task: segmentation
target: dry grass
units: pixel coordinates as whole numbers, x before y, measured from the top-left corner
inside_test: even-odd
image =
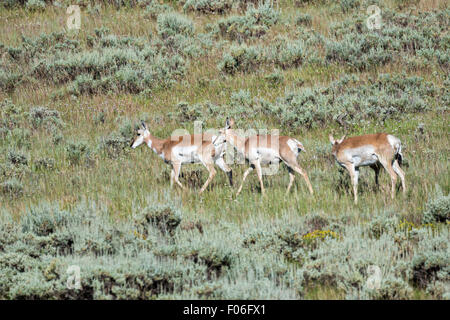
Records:
[[[212,223],[218,220],[240,224],[254,218],[273,219],[285,211],[299,216],[319,211],[331,216],[350,214],[356,222],[366,213],[377,212],[381,209],[389,209],[411,219],[417,219],[422,213],[424,204],[438,183],[447,195],[450,188],[448,161],[450,154],[448,123],[449,114],[432,111],[405,117],[403,121],[388,120],[384,123],[375,122],[351,128],[349,135],[386,131],[398,136],[405,145],[404,153],[409,165],[405,170],[408,192],[404,197],[400,192],[394,200],[390,199],[387,174],[381,174],[381,190],[374,190],[372,170],[362,170],[360,186],[360,203],[355,207],[348,185],[348,177],[340,178],[335,164],[317,156],[316,151],[328,144],[328,133],[342,134],[344,130],[334,123],[317,129],[296,128],[292,131],[280,127],[281,134],[289,134],[303,142],[309,153],[299,155],[299,163],[310,175],[315,194],[310,196],[302,179],[298,176],[289,196],[283,196],[289,180],[287,172],[284,168],[276,176],[264,178],[268,195],[261,197],[255,175],[249,177],[239,198],[233,196],[235,190],[228,186],[225,174],[219,171],[209,190],[202,197],[197,194],[198,188],[185,191],[169,188],[169,168],[151,150],[143,147],[117,159],[111,159],[95,155],[91,166],[69,165],[62,146],[49,145],[44,135],[34,135],[30,152],[32,159],[48,155],[56,160],[57,170],[33,176],[24,180],[27,192],[23,198],[13,199],[0,195],[1,207],[19,215],[27,207],[45,200],[58,203],[68,210],[85,199],[104,204],[112,215],[127,218],[133,207],[143,203],[150,193],[161,199],[168,193],[181,199],[190,218],[200,217]],[[252,95],[271,101],[300,86],[297,80],[302,79],[304,87],[325,85],[351,72],[348,67],[336,64],[322,66],[310,65],[281,71],[285,81],[279,86],[269,86],[263,76],[273,71],[269,66],[257,73],[241,74],[233,77],[223,76],[217,71],[217,65],[222,56],[220,51],[214,51],[200,58],[192,60],[187,70],[186,78],[167,90],[159,90],[148,96],[128,94],[100,94],[51,100],[50,96],[58,87],[34,82],[22,86],[12,93],[0,92],[0,101],[10,97],[14,103],[27,109],[36,105],[46,105],[61,112],[66,125],[63,132],[65,140],[86,140],[94,149],[100,138],[117,129],[119,116],[134,119],[145,113],[151,115],[148,124],[153,134],[159,137],[166,137],[174,130],[181,127],[192,130],[192,124],[180,124],[168,118],[167,114],[174,111],[177,103],[183,100],[192,103],[208,101],[221,105],[229,103],[232,92],[247,88]],[[19,45],[21,35],[36,37],[40,34],[61,31],[65,28],[65,10],[52,7],[41,13],[29,13],[22,9],[0,10],[0,42],[8,46]],[[113,34],[140,37],[156,36],[156,22],[143,17],[142,9],[117,10],[106,6],[99,14],[83,14],[81,32],[71,35],[75,39],[84,39],[97,28],[108,27]],[[313,16],[312,28],[325,36],[329,34],[330,23],[344,19],[346,15],[332,10],[325,5],[310,5],[294,9],[294,0],[280,4],[284,21],[293,21],[299,11]],[[440,87],[448,73],[435,65],[415,70],[407,70],[405,75],[418,75]],[[308,291],[307,297],[314,299],[343,299],[343,294],[333,288],[318,287]],[[381,73],[405,73],[405,66],[393,63],[364,72],[354,72],[363,79]],[[296,31],[278,24],[261,40],[252,40],[258,43],[270,43],[279,33],[294,39]],[[433,10],[448,7],[448,0],[421,0],[417,6],[418,10]],[[205,24],[213,22],[217,17],[191,14],[197,31],[202,32]],[[206,179],[206,170],[199,166],[187,166],[182,168],[188,177],[194,171],[201,171],[201,180]],[[221,127],[223,119],[209,118],[206,127]],[[419,123],[425,123],[425,137],[416,138],[415,133]],[[234,175],[236,183],[240,182],[245,166],[236,166]],[[106,117],[105,123],[99,125],[93,120],[102,111]],[[272,118],[260,117],[271,129],[275,123]],[[237,119],[237,126],[243,126],[245,120]],[[394,8],[396,1],[389,1],[388,6]],[[417,293],[419,299],[427,298],[423,293]]]

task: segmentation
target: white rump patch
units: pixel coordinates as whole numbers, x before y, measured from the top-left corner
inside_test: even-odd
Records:
[[[289,147],[292,151],[294,154],[298,155],[299,151],[298,152],[299,146],[300,143],[295,139],[289,139],[287,142],[287,143]]]
[[[399,152],[398,151],[400,147],[400,140],[394,136],[392,135],[387,135],[387,138],[389,143],[393,148],[395,152]]]

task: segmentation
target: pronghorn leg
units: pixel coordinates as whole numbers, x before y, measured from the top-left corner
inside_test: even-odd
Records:
[[[370,166],[374,171],[375,173],[375,183],[378,190],[379,184],[379,177],[380,167],[378,163]]]
[[[313,189],[309,179],[308,176],[304,170],[302,170],[298,164],[296,164],[292,166],[292,169],[296,172],[300,174],[304,179],[310,192],[310,194],[313,194]]]
[[[380,159],[380,162],[387,171],[389,174],[391,178],[391,198],[394,199],[395,195],[395,188],[397,180],[397,176],[390,162],[385,160],[386,159]]]
[[[232,170],[226,163],[223,157],[221,157],[215,161],[216,165],[227,174],[229,180],[230,186],[233,186],[232,171]]]
[[[288,195],[291,187],[295,178],[295,174],[294,174],[292,169],[289,166],[288,168],[289,174],[289,178],[290,180],[287,188],[286,195]]]
[[[175,172],[173,168],[172,168],[170,176],[170,187],[173,188],[173,183],[175,179],[174,180],[175,176]]]
[[[179,180],[179,176],[181,168],[181,163],[174,163],[173,166],[174,177],[174,181],[183,189],[185,189],[184,187]]]
[[[256,161],[254,165],[255,165],[256,170],[258,178],[260,183],[261,191],[262,195],[266,194],[265,193],[265,191],[262,178],[262,170],[259,159],[258,161]]]
[[[354,202],[356,205],[358,201],[357,188],[359,174],[359,170],[356,170],[352,162],[344,165],[348,171],[349,172],[353,187],[354,201]]]
[[[357,191],[359,175],[359,168],[355,168],[353,180],[354,180],[353,183],[353,189],[356,200],[355,203],[357,203]]]
[[[405,175],[404,171],[400,168],[400,166],[397,159],[393,163],[393,170],[397,173],[401,180],[402,186],[402,190],[404,194],[406,191],[405,179]]]
[[[238,196],[239,195],[241,191],[245,181],[248,175],[254,168],[254,167],[252,164],[245,172],[243,176],[243,179],[241,184],[237,192],[236,196]]]
[[[216,171],[212,163],[208,163],[206,164],[202,162],[205,166],[207,169],[209,173],[209,177],[208,178],[202,187],[199,193],[200,194],[202,194],[205,190],[214,177],[216,173]]]

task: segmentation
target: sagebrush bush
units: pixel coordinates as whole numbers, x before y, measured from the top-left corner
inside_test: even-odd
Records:
[[[11,130],[4,128],[6,129],[4,134],[3,134],[6,139],[11,147],[15,147],[20,149],[23,148],[30,149],[30,148],[32,144],[31,135],[31,131],[27,129],[23,128],[15,128]],[[0,127],[0,132],[1,132],[1,128]]]
[[[23,76],[21,74],[17,73],[10,73],[6,72],[2,69],[0,69],[0,89],[1,89],[8,92],[14,91],[14,90],[21,82]]]
[[[73,165],[79,164],[84,158],[84,160],[89,159],[90,155],[90,149],[88,143],[85,141],[79,140],[77,141],[70,141],[66,144],[65,148],[67,159],[69,160],[70,164],[75,164]]]
[[[119,157],[126,153],[130,149],[129,147],[132,140],[135,136],[136,131],[139,127],[139,123],[133,122],[127,118],[122,120],[117,131],[114,131],[107,136],[106,137],[102,137],[98,145],[99,149],[106,153],[107,156],[114,159]]]
[[[157,25],[158,33],[163,39],[180,34],[186,36],[192,36],[194,33],[194,25],[192,21],[188,18],[184,16],[177,13],[163,13],[158,16],[157,21]]]
[[[24,166],[28,165],[28,160],[27,156],[20,152],[17,152],[13,150],[9,150],[7,154],[7,161],[12,164],[15,165],[24,165]]]
[[[436,281],[450,281],[449,255],[448,236],[448,228],[445,228],[433,237],[430,237],[430,230],[421,230],[418,234],[419,241],[418,244],[417,253],[413,258],[411,262],[412,271],[410,273],[410,278],[415,285],[420,288],[425,288]]]
[[[269,83],[274,86],[277,85],[282,84],[284,80],[284,77],[282,73],[278,71],[276,71],[272,73],[265,76],[264,79]]]
[[[161,4],[157,2],[159,1],[153,0],[146,6],[146,7],[145,11],[148,16],[153,19],[157,18],[159,14],[173,11],[172,7],[166,4]]]
[[[5,128],[5,133],[9,133],[11,129],[18,127],[20,123],[24,120],[24,114],[23,109],[19,106],[15,105],[10,99],[6,99],[0,103],[0,116],[1,114],[0,123],[0,127]]]
[[[50,170],[55,168],[55,159],[51,158],[41,158],[34,160],[34,162],[33,163],[35,168],[39,170]]]
[[[240,16],[231,16],[218,21],[217,25],[221,36],[234,40],[240,40],[255,37],[259,37],[265,34],[271,26],[277,23],[279,19],[279,13],[274,9],[269,1],[262,2],[256,7],[251,4],[248,7],[244,15]]]
[[[44,204],[38,207],[31,207],[27,213],[21,219],[22,232],[31,232],[38,236],[47,236],[55,232],[57,228],[67,224],[68,217],[70,213],[66,211],[61,211],[58,207],[47,204]]]
[[[42,126],[48,129],[55,127],[62,127],[64,123],[61,118],[59,111],[49,109],[43,106],[35,106],[37,107],[32,107],[28,113],[28,117],[30,122],[34,128],[38,128]]]
[[[161,16],[160,25],[162,39],[154,39],[150,43],[142,38],[120,37],[111,34],[107,28],[95,29],[95,35],[87,35],[86,39],[88,44],[87,50],[81,52],[79,41],[70,39],[65,33],[58,33],[44,34],[34,39],[23,37],[21,45],[17,48],[8,48],[14,68],[28,75],[31,79],[42,80],[58,86],[67,85],[56,92],[57,96],[63,96],[67,93],[75,95],[104,93],[113,91],[121,91],[137,93],[147,90],[168,87],[184,76],[186,63],[184,58],[203,53],[202,46],[196,39],[192,38],[193,32],[193,24],[184,17],[178,15],[174,17],[170,14]],[[0,72],[0,78],[5,87],[12,89],[21,81],[10,73],[3,76]]]
[[[229,74],[234,74],[237,72],[250,72],[256,70],[263,60],[263,56],[261,51],[259,47],[242,45],[240,46],[231,46],[229,53],[224,54],[222,61],[219,63],[218,68],[223,72]]]
[[[300,13],[297,17],[296,20],[296,24],[299,25],[303,25],[310,26],[312,23],[312,19],[311,15],[307,14]]]
[[[44,10],[46,6],[46,5],[45,1],[39,0],[27,0],[25,7],[28,10],[33,11],[37,11]]]
[[[295,93],[288,93],[284,99],[279,99],[273,104],[268,104],[263,112],[276,116],[284,126],[297,126],[301,125],[312,126],[317,126],[328,121],[334,121],[348,125],[370,119],[381,121],[391,118],[399,118],[406,114],[423,111],[428,108],[425,100],[432,102],[438,88],[420,78],[414,77],[403,78],[399,75],[385,74],[364,84],[358,80],[344,77],[338,81],[332,83],[325,89],[318,89],[304,88]],[[359,86],[347,85],[353,83],[359,83]]]
[[[305,288],[315,284],[338,286],[348,298],[369,299],[412,299],[412,290],[408,281],[425,286],[437,296],[444,294],[437,284],[449,280],[446,254],[448,230],[442,230],[441,234],[429,234],[422,229],[409,252],[395,242],[393,230],[389,229],[377,239],[367,237],[360,225],[343,225],[337,236],[329,229],[335,220],[321,214],[302,217],[296,216],[284,216],[272,221],[249,221],[244,228],[224,222],[202,226],[201,232],[195,228],[179,228],[183,216],[181,206],[169,198],[160,203],[153,198],[146,200],[144,205],[133,208],[134,220],[118,221],[108,216],[106,208],[92,203],[81,203],[70,211],[62,210],[59,206],[45,203],[25,210],[18,225],[3,212],[0,227],[0,265],[3,271],[0,281],[0,297],[30,299],[106,299],[209,298],[214,299],[303,298]],[[79,265],[81,270],[81,290],[67,289],[67,268],[71,265]],[[368,287],[369,267],[375,265],[381,269],[381,280],[378,290]]]
[[[360,5],[360,0],[340,0],[339,3],[341,8],[344,13],[356,8]]]
[[[276,65],[284,69],[300,66],[304,61],[306,56],[306,51],[304,43],[300,40],[301,41],[284,41],[280,44],[277,47],[276,53],[273,59],[275,61]]]
[[[425,211],[424,209],[423,219],[422,219],[424,223],[444,222],[450,221],[450,195],[444,196],[441,189],[437,188],[436,194],[434,198],[430,198],[426,204]]]
[[[184,3],[183,10],[188,11],[196,11],[200,13],[206,14],[210,14],[214,13],[219,14],[224,14],[230,12],[232,8],[233,4],[233,0],[188,0]]]
[[[390,62],[409,58],[418,54],[424,55],[431,50],[442,50],[442,44],[438,37],[433,36],[448,28],[448,20],[443,22],[442,17],[449,15],[447,11],[439,13],[431,12],[425,12],[418,16],[397,13],[388,9],[383,9],[383,27],[377,32],[368,29],[365,23],[365,17],[359,16],[331,26],[337,39],[330,39],[326,41],[326,61],[334,61],[345,64],[357,70],[367,70],[372,67],[386,64]],[[344,11],[358,5],[359,1],[355,0],[342,0],[341,4]],[[445,65],[447,58],[439,52],[435,57]]]
[[[0,183],[0,190],[2,194],[9,196],[13,198],[19,197],[23,195],[24,191],[24,188],[21,182],[15,178],[12,178]]]
[[[186,102],[179,102],[176,106],[176,111],[168,115],[172,117],[178,120],[176,121],[185,122],[191,122],[197,120],[203,119],[204,114],[203,111],[203,106],[199,104],[197,104],[191,105]]]
[[[170,203],[162,205],[160,204],[150,206],[143,209],[142,213],[136,217],[136,222],[144,227],[143,231],[144,235],[148,235],[148,230],[146,224],[150,224],[155,226],[162,232],[166,232],[173,235],[180,223],[182,218],[180,210],[173,204]]]

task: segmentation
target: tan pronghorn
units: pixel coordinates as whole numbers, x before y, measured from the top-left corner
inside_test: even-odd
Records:
[[[359,173],[359,167],[364,166],[370,166],[375,172],[375,182],[378,186],[378,177],[380,169],[379,163],[387,170],[391,178],[391,197],[394,198],[397,178],[397,173],[400,177],[404,194],[406,189],[405,184],[405,175],[400,166],[402,160],[401,145],[401,141],[395,136],[385,133],[380,133],[376,134],[371,134],[353,137],[345,139],[345,135],[339,140],[335,140],[331,134],[328,136],[332,145],[332,153],[339,164],[348,170],[353,184],[354,201],[356,205],[358,200],[357,193],[357,188]]]
[[[217,172],[214,167],[214,163],[220,167],[223,171],[227,173],[229,181],[232,186],[232,169],[228,167],[223,158],[225,151],[226,142],[223,136],[207,134],[175,136],[165,139],[160,139],[152,135],[143,121],[142,128],[138,131],[138,135],[134,140],[131,146],[133,149],[144,143],[163,159],[164,161],[172,166],[170,181],[171,187],[174,180],[182,189],[186,189],[179,180],[179,176],[182,165],[188,163],[201,163],[206,167],[209,173],[209,177],[200,190],[200,194],[205,190]]]
[[[262,170],[261,165],[273,164],[277,164],[281,161],[285,163],[288,169],[290,179],[286,194],[288,194],[293,183],[295,176],[294,171],[303,176],[311,194],[313,194],[313,190],[307,174],[297,163],[297,157],[301,151],[305,151],[305,149],[299,141],[293,138],[285,136],[265,135],[254,135],[246,138],[236,134],[233,128],[234,120],[227,118],[225,128],[219,132],[225,136],[225,140],[237,150],[250,163],[250,167],[245,171],[241,185],[238,190],[236,196],[241,192],[245,180],[250,172],[255,168],[260,183],[262,195],[265,191],[262,179]]]

